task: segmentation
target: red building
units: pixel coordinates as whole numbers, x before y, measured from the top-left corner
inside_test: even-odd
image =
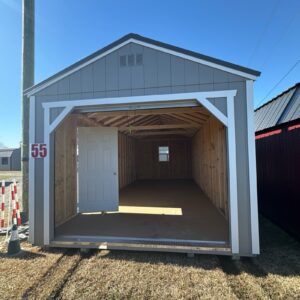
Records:
[[[256,142],[257,164],[258,194],[258,203],[260,212],[287,231],[299,239],[300,237],[300,219],[299,215],[300,209],[300,82],[293,86],[265,104],[255,110]]]

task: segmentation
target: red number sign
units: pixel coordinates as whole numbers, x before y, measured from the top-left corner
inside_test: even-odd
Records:
[[[43,158],[47,156],[47,149],[46,144],[42,144],[34,143],[36,144],[31,144],[31,157],[36,158]]]

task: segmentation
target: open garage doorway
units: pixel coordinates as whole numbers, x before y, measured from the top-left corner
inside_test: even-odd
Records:
[[[55,240],[59,241],[74,240],[95,242],[99,241],[156,242],[176,243],[220,247],[228,247],[229,243],[226,133],[225,126],[203,107],[195,107],[97,112],[87,112],[75,111],[59,126],[55,133]]]

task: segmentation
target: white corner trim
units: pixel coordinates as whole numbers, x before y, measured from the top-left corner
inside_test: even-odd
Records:
[[[72,111],[73,107],[72,105],[67,105],[63,110],[55,119],[50,125],[49,123],[49,133],[53,132],[65,118],[68,114]]]
[[[236,94],[236,90],[219,91],[173,94],[160,95],[138,96],[100,99],[74,100],[43,103],[44,113],[44,142],[50,150],[50,135],[69,113],[75,108],[93,106],[127,104],[164,102],[180,100],[183,101],[196,100],[209,110],[218,119],[228,128],[228,133],[227,144],[229,156],[229,190],[230,212],[230,224],[231,246],[232,254],[239,254],[239,248],[238,210],[237,195],[236,158],[235,121],[234,114],[234,98]],[[48,154],[44,159],[44,245],[50,245],[50,158]],[[209,98],[227,98],[227,117],[207,100]],[[50,125],[50,108],[60,108],[65,107],[64,109]]]
[[[28,149],[29,153],[28,152],[29,160],[29,179],[28,183],[29,187],[28,193],[29,203],[29,242],[33,244],[35,239],[34,233],[35,229],[35,160],[30,154],[30,145],[34,143],[35,143],[35,96],[31,96],[29,100],[30,111],[29,112],[29,145]]]
[[[139,45],[163,52],[169,54],[198,63],[223,71],[243,77],[247,79],[256,80],[257,76],[241,71],[215,63],[205,60],[201,59],[185,54],[172,50],[167,49],[163,47],[154,45],[153,44],[144,42],[132,38],[112,48],[85,62],[69,71],[64,73],[61,75],[46,82],[43,85],[39,86],[28,92],[25,94],[29,97],[43,89],[81,69],[90,64],[113,52],[130,43],[135,43]]]
[[[254,116],[253,93],[253,80],[246,80],[246,90],[247,112],[247,118],[248,140],[248,150],[249,172],[250,199],[251,228],[252,248],[252,254],[260,254],[259,235],[258,212],[257,193],[257,181],[256,158],[255,138],[254,123]]]
[[[220,121],[226,126],[228,126],[228,119],[226,115],[225,115],[218,109],[208,100],[205,98],[197,98],[197,101],[201,104],[209,111]]]
[[[44,217],[44,245],[49,245],[50,243],[50,160],[49,153],[48,154],[44,159],[44,213],[43,211]],[[44,108],[44,143],[45,143],[48,150],[49,152],[50,147],[50,124],[49,126],[50,118],[50,109],[48,108]]]
[[[228,127],[228,136],[227,140],[228,154],[229,179],[229,189],[230,201],[229,205],[230,213],[230,228],[231,240],[232,254],[239,254],[239,233],[238,210],[237,183],[237,178],[236,147],[236,141],[235,122],[234,101],[234,97],[228,97],[227,100]]]

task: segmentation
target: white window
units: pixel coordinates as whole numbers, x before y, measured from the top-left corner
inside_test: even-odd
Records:
[[[169,160],[169,146],[159,146],[158,149],[159,156],[158,159],[159,157],[159,162],[168,162]]]

